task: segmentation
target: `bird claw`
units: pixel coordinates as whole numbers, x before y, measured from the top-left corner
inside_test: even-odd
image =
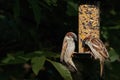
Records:
[[[72,52],[74,53],[70,56],[73,57],[75,56],[73,55],[79,53],[77,52]]]
[[[73,54],[79,53],[77,52],[73,52]]]
[[[92,58],[94,55],[90,52],[92,51],[88,51],[84,52],[87,54],[91,54],[90,57]]]

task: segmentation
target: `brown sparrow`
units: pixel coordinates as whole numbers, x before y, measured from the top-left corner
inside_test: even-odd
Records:
[[[77,35],[76,34],[72,32],[70,32],[66,33],[66,34],[63,41],[62,49],[60,59],[61,62],[65,62],[65,63],[67,66],[69,70],[75,72],[73,71],[77,71],[77,69],[75,65],[72,60],[72,55],[74,54],[75,48],[75,41],[73,40],[77,40]]]
[[[82,43],[88,46],[91,52],[90,52],[92,56],[96,59],[99,59],[100,61],[100,76],[102,76],[103,71],[104,63],[106,59],[109,59],[109,55],[107,50],[105,46],[102,41],[98,38],[97,38],[94,37],[90,35],[84,39],[83,42],[85,43]]]

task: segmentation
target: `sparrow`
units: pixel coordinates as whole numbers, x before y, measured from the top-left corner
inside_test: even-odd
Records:
[[[64,38],[62,48],[60,57],[60,61],[65,63],[66,64],[68,69],[73,72],[77,71],[77,69],[73,61],[72,62],[72,57],[74,53],[75,49],[75,39],[77,42],[77,35],[76,34],[72,32],[68,32],[68,34],[67,32]]]
[[[107,50],[105,46],[102,41],[98,38],[93,37],[93,36],[90,35],[83,40],[84,43],[83,44],[87,45],[87,46],[90,50],[90,54],[95,58],[93,59],[98,59],[100,62],[100,76],[102,76],[103,72],[104,64],[105,60],[109,59],[109,55]]]

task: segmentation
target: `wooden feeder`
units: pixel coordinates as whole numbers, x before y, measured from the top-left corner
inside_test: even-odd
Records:
[[[83,39],[90,34],[95,37],[99,38],[99,30],[100,22],[100,18],[99,14],[100,14],[99,8],[99,4],[98,1],[92,0],[94,1],[89,0],[85,0],[83,1],[79,1],[82,3],[79,5],[78,14],[78,24],[79,22],[78,27],[78,36],[79,42],[78,49],[79,47],[78,52],[80,53],[84,53],[87,51],[85,50],[87,49],[83,48],[82,43]]]

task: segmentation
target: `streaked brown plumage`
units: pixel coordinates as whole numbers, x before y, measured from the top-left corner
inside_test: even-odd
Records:
[[[63,41],[62,49],[60,58],[61,62],[65,62],[67,65],[69,69],[69,70],[74,71],[78,70],[77,69],[75,65],[72,60],[72,55],[74,54],[75,48],[75,44],[74,39],[77,40],[77,38],[76,34],[72,32],[70,32],[66,33],[66,34]]]
[[[99,59],[100,61],[100,76],[102,76],[103,71],[104,63],[106,59],[109,59],[109,55],[107,50],[105,46],[101,40],[97,38],[93,37],[91,35],[87,37],[84,39],[84,44],[86,44],[89,48],[91,50],[91,54],[95,59]]]

